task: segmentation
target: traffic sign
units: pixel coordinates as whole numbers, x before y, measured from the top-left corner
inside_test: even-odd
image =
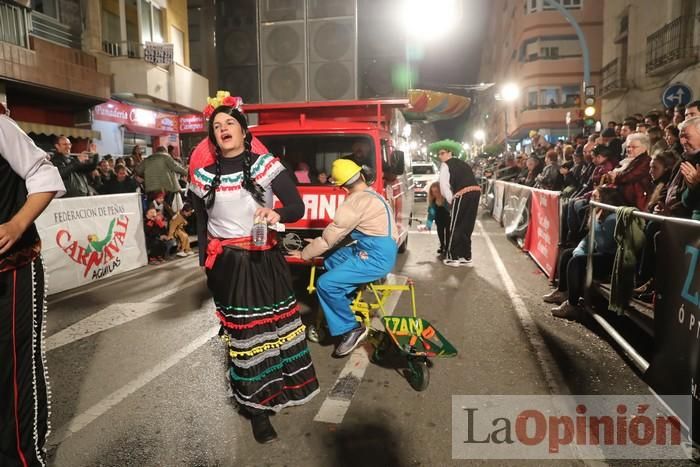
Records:
[[[680,82],[677,82],[670,85],[663,91],[662,98],[662,104],[667,108],[671,108],[677,105],[685,105],[692,101],[692,91],[690,87],[685,84]]]

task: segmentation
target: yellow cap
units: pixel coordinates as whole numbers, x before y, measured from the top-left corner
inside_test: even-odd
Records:
[[[356,179],[355,175],[360,175],[361,167],[351,160],[347,159],[338,159],[333,162],[331,170],[331,175],[336,186],[342,186]]]

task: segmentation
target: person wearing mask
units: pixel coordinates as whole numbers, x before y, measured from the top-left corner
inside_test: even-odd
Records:
[[[298,221],[304,214],[304,204],[292,178],[279,159],[270,154],[252,153],[252,138],[246,118],[238,108],[241,101],[222,91],[204,111],[208,121],[208,144],[198,144],[190,162],[192,173],[190,185],[191,198],[196,215],[200,262],[207,276],[207,284],[217,309],[216,315],[221,324],[220,336],[226,344],[229,364],[228,375],[233,395],[243,414],[250,418],[254,439],[260,443],[270,442],[278,438],[269,418],[270,413],[306,403],[319,393],[319,385],[308,348],[288,265],[273,233],[267,231],[266,226]],[[279,200],[280,207],[273,209],[273,196]]]
[[[432,143],[429,148],[430,154],[436,154],[442,162],[439,173],[440,190],[442,195],[451,206],[450,215],[451,219],[449,239],[447,245],[447,254],[442,264],[453,267],[469,266],[472,262],[471,236],[475,225],[481,192],[471,167],[465,162],[455,157],[461,154],[463,150],[462,145],[450,139]]]
[[[71,155],[71,150],[72,144],[67,136],[62,136],[57,137],[54,145],[55,151],[51,159],[52,164],[58,169],[66,189],[66,193],[64,197],[70,197],[89,196],[96,193],[90,183],[92,173],[96,168],[99,156],[95,153],[84,152],[76,156]]]
[[[45,314],[46,301],[44,265],[41,255],[41,242],[34,222],[55,196],[60,196],[66,191],[58,169],[47,160],[45,152],[37,147],[18,125],[6,115],[4,106],[0,104],[0,324],[0,358],[3,363],[0,367],[0,466],[43,466],[48,464],[44,446],[48,432],[49,402],[45,347]]]

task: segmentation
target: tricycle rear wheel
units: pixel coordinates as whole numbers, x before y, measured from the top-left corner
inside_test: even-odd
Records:
[[[429,369],[427,363],[424,359],[408,358],[408,370],[407,378],[410,385],[415,391],[424,391],[428,387],[430,378],[429,375]]]

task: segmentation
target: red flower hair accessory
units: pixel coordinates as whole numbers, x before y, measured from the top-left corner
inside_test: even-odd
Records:
[[[203,111],[203,114],[206,119],[210,118],[216,108],[222,105],[230,106],[235,108],[240,111],[243,103],[242,98],[237,96],[231,96],[228,91],[219,90],[215,97],[207,97],[207,105]]]

